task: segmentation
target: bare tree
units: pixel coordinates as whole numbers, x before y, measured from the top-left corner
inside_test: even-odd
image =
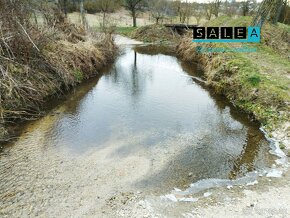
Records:
[[[118,2],[117,0],[96,0],[96,7],[101,11],[102,15],[102,27],[105,27],[106,23],[106,15],[110,12],[112,12],[115,8],[117,6]]]
[[[149,3],[149,7],[151,15],[155,20],[156,22],[157,25],[161,19],[162,21],[164,18],[168,13],[169,9],[169,5],[167,0],[150,0]]]
[[[256,16],[253,21],[253,25],[262,26],[266,20],[267,18],[270,22],[275,23],[277,22],[282,10],[283,2],[283,0],[264,0],[261,4],[257,13]]]
[[[243,1],[242,4],[242,14],[243,16],[247,16],[249,12],[250,8],[250,0],[245,0],[247,1]]]
[[[184,2],[182,2],[178,0],[179,1],[175,1],[175,5],[176,9],[175,9],[177,12],[179,17],[179,21],[182,23],[185,23],[185,20],[188,24],[189,22],[190,17],[192,14],[192,7],[191,2],[190,4],[188,0],[187,0]]]
[[[54,1],[55,3],[64,14],[66,18],[67,17],[68,9],[68,0],[56,0]],[[46,2],[44,1],[38,1],[41,2]]]
[[[288,24],[290,24],[290,1],[288,0],[284,0],[282,12],[280,18],[280,20],[278,21]]]
[[[254,12],[257,7],[257,1],[255,0],[243,0],[245,1],[241,2],[242,15],[245,16],[246,16]]]
[[[215,0],[211,3],[213,8],[213,14],[216,16],[214,17],[218,17],[221,4],[221,0]]]
[[[86,19],[84,7],[84,0],[80,0],[80,12],[81,20],[81,24],[86,30],[88,27],[88,25]]]
[[[203,13],[202,9],[199,4],[195,4],[193,8],[193,16],[194,16],[196,20],[196,24],[198,25],[200,24],[200,20],[201,20],[204,14],[204,11]]]
[[[230,1],[228,0],[226,0],[223,5],[223,13],[227,15],[228,16],[234,16],[232,15],[237,14],[238,3],[235,1],[228,2]]]
[[[213,9],[213,4],[212,3],[208,3],[204,5],[205,14],[207,19],[207,20],[211,20],[213,13],[214,7]]]
[[[138,12],[142,9],[144,1],[145,0],[123,0],[123,6],[128,10],[129,10],[133,19],[133,27],[136,27],[137,25],[137,16]]]
[[[67,12],[68,6],[68,0],[63,0],[63,5],[65,17],[67,17],[67,14],[68,10]]]

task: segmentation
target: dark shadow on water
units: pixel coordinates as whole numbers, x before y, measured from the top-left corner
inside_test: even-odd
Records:
[[[213,178],[228,179],[235,179],[243,176],[247,173],[256,170],[262,169],[266,166],[270,166],[274,161],[274,157],[269,154],[269,146],[263,134],[259,129],[260,123],[252,121],[248,115],[234,107],[224,96],[216,94],[213,90],[209,88],[202,82],[193,78],[199,78],[204,79],[204,74],[201,66],[197,63],[191,63],[179,62],[185,72],[192,77],[192,82],[198,84],[202,89],[206,90],[214,101],[216,106],[222,113],[226,108],[230,108],[229,112],[231,117],[248,128],[247,133],[247,138],[240,154],[240,155],[234,157],[226,153],[214,146],[216,138],[209,137],[200,144],[198,143],[188,147],[179,154],[178,154],[160,171],[149,176],[145,179],[137,182],[136,187],[158,193],[165,193],[172,190],[175,187],[183,189],[189,187],[190,184],[203,179]],[[155,51],[150,48],[144,49],[142,46],[142,54],[163,54],[162,51]]]

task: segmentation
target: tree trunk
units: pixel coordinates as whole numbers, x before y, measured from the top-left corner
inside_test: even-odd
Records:
[[[132,11],[133,25],[133,27],[137,27],[137,23],[136,12],[134,11]]]
[[[84,5],[84,0],[80,0],[80,11],[81,21],[81,25],[86,29],[87,29],[87,25],[85,16]]]
[[[66,19],[67,17],[67,0],[64,0],[64,12]]]
[[[160,17],[156,18],[156,24],[159,24],[159,18]]]

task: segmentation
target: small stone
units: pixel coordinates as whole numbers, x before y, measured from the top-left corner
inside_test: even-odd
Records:
[[[188,175],[188,177],[192,177],[193,175],[193,173],[191,171]]]

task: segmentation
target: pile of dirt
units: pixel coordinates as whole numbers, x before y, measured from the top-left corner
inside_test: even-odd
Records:
[[[147,42],[165,42],[176,41],[179,37],[180,36],[169,28],[164,27],[166,26],[160,25],[146,25],[148,26],[143,26],[138,28],[131,33],[131,37],[140,41]]]
[[[17,0],[20,7],[14,7],[13,3],[8,1],[1,5],[0,12],[1,23],[0,28],[0,133],[0,141],[7,141],[12,133],[7,130],[7,126],[16,121],[38,117],[42,112],[41,107],[48,98],[54,95],[63,93],[83,80],[97,74],[99,70],[107,64],[113,61],[117,50],[112,38],[110,35],[106,35],[91,33],[78,26],[71,24],[64,19],[62,14],[55,8],[50,8],[45,15],[45,26],[32,22],[29,1]],[[13,13],[7,13],[12,8],[14,8]]]

